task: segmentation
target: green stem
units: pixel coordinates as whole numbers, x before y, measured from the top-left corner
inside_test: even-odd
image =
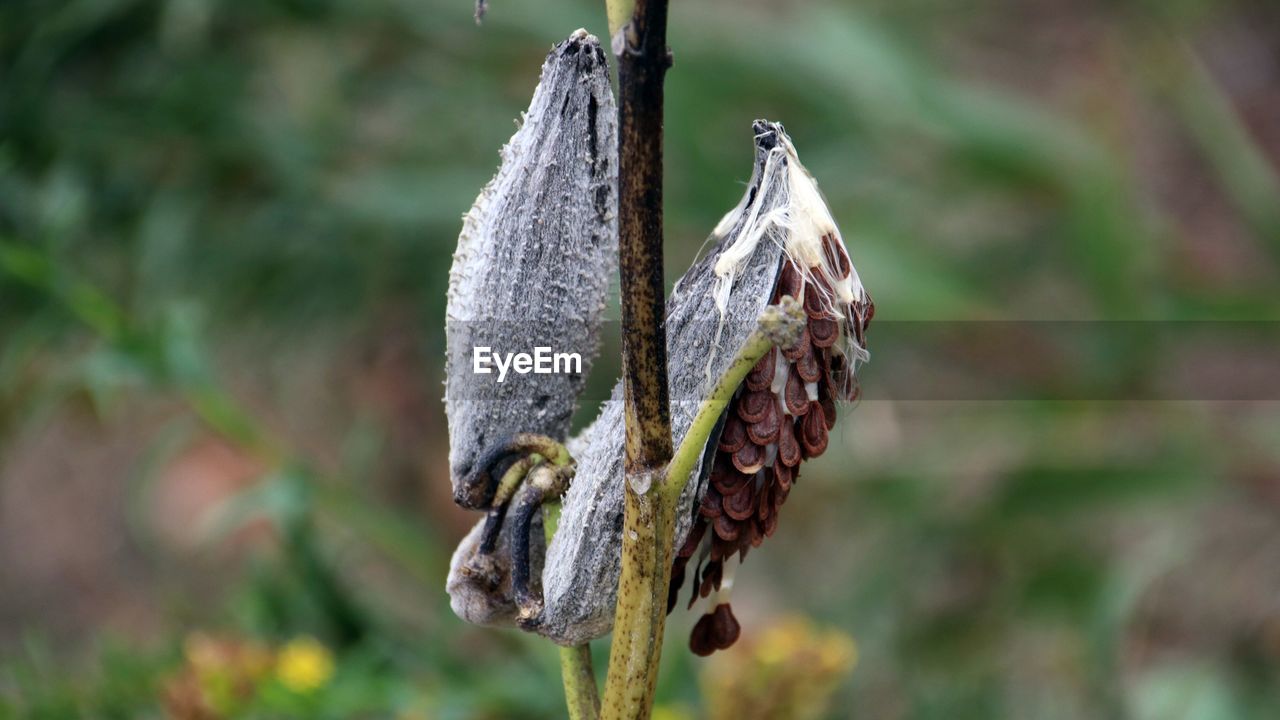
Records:
[[[611,36],[616,34],[631,18],[636,0],[605,0],[609,31]]]
[[[709,396],[702,402],[690,427],[675,453],[667,471],[667,482],[663,488],[668,503],[677,502],[705,449],[710,436],[728,404],[750,371],[774,345],[773,341],[763,330],[757,330],[749,338],[725,373],[719,380]]]
[[[675,518],[680,497],[719,419],[749,372],[773,346],[790,347],[802,332],[806,318],[798,301],[785,297],[778,305],[767,308],[756,331],[748,338],[708,396],[702,402],[690,428],[664,471],[638,476],[639,484],[629,476],[625,496],[622,563],[603,715],[608,718],[647,718],[651,711],[664,632],[675,536]],[[615,678],[627,678],[627,682],[617,682]]]
[[[666,598],[670,579],[674,537],[675,507],[656,486],[646,493],[633,492],[630,486],[632,481],[629,477],[624,514],[622,563],[605,694],[602,711],[605,718],[648,718],[651,713],[667,613]],[[661,485],[660,478],[652,481],[655,486]]]
[[[575,646],[559,647],[559,656],[566,703],[570,720],[597,720],[600,712],[600,700],[595,678],[589,643],[585,643]],[[560,502],[548,502],[543,505],[543,514],[544,536],[549,545],[557,529],[561,512]]]
[[[560,663],[569,720],[595,720],[599,717],[600,701],[593,669],[590,646],[585,643],[581,645],[559,648]]]

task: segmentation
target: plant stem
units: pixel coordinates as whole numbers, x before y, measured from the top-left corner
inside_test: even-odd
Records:
[[[599,717],[600,702],[592,665],[591,653],[589,644],[585,643],[580,645],[559,648],[562,676],[569,720],[595,720]]]
[[[630,23],[620,29],[619,86],[619,233],[622,312],[624,396],[626,432],[625,503],[621,572],[612,643],[602,711],[604,718],[648,718],[652,707],[666,613],[666,593],[670,578],[675,509],[663,501],[664,470],[672,455],[668,393],[663,264],[662,205],[663,170],[662,153],[663,80],[671,59],[666,47],[667,0],[636,0]]]
[[[663,79],[670,60],[665,46],[666,0],[638,0],[631,24],[622,30],[627,42],[619,58],[619,236],[627,471],[663,467],[671,455],[665,319],[662,214],[663,161],[662,152]]]
[[[678,501],[694,470],[698,460],[703,455],[710,436],[737,388],[741,385],[750,371],[775,344],[766,333],[757,330],[749,338],[725,373],[718,381],[710,396],[702,402],[694,419],[676,451],[668,469],[668,478],[663,490],[665,500],[674,506]]]
[[[609,30],[611,36],[617,33],[619,29],[625,25],[630,19],[634,10],[635,0],[605,0]]]
[[[576,646],[559,647],[559,653],[564,691],[568,713],[570,720],[597,720],[600,713],[600,699],[595,679],[589,643],[584,643]],[[561,506],[558,501],[543,504],[544,535],[548,546],[557,530],[561,511]]]

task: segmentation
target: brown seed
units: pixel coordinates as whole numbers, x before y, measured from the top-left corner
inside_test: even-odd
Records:
[[[732,459],[733,465],[741,472],[748,475],[753,475],[763,467],[765,458],[764,448],[749,442],[740,450],[733,454]]]
[[[742,420],[734,413],[730,413],[726,419],[717,447],[722,451],[729,453],[735,452],[747,442],[746,435],[746,427]]]
[[[774,499],[775,513],[785,502],[798,477],[798,469],[792,471],[791,482],[786,485],[778,484],[776,488]]]
[[[824,256],[829,266],[840,280],[850,276],[852,269],[851,263],[839,240],[832,233],[822,237]]]
[[[827,430],[829,431],[833,429],[835,425],[837,417],[837,412],[834,399],[830,392],[820,393],[819,405],[822,410]]]
[[[699,583],[698,594],[701,597],[707,597],[714,590],[719,590],[723,576],[723,561],[714,561],[709,563],[702,569]]]
[[[799,299],[804,283],[803,278],[798,269],[794,264],[788,261],[784,263],[780,272],[774,295],[775,300],[787,295]]]
[[[700,514],[704,517],[711,518],[715,518],[722,514],[721,502],[723,498],[714,485],[707,488],[706,492],[703,496],[699,506]]]
[[[782,414],[779,410],[776,399],[771,395],[764,418],[747,426],[747,435],[751,442],[759,445],[766,446],[775,441],[778,435],[779,428],[782,423]]]
[[[827,376],[831,391],[835,396],[846,401],[851,401],[857,398],[857,384],[856,379],[850,369],[847,359],[841,354],[832,353],[827,360]]]
[[[718,561],[726,558],[731,555],[735,546],[732,542],[726,540],[720,537],[717,533],[713,532],[711,536],[709,559],[711,561]]]
[[[737,561],[740,562],[746,560],[746,555],[751,549],[759,544],[756,540],[755,523],[742,523],[742,529],[737,538],[733,543],[733,552],[737,552]]]
[[[766,489],[758,494],[756,501],[756,516],[758,520],[763,520],[767,518],[772,511],[773,507],[772,494],[773,496],[773,488],[771,484]]]
[[[804,382],[816,382],[822,377],[822,370],[812,344],[806,346],[806,351],[798,358],[793,366],[796,371]]]
[[[789,370],[787,383],[784,390],[784,396],[787,413],[795,417],[803,415],[808,409],[808,400],[803,379],[799,376],[794,367]]]
[[[779,517],[775,507],[774,511],[769,514],[761,520],[763,526],[759,533],[765,537],[771,537],[777,529]]]
[[[789,490],[794,480],[796,471],[795,468],[777,462],[773,468],[775,484],[779,492],[784,492]],[[799,447],[797,443],[796,448],[797,458],[799,455]]]
[[[800,337],[792,347],[782,351],[783,356],[790,361],[794,361],[800,358],[811,344],[811,339],[807,325],[802,331]]]
[[[816,401],[811,404],[810,410],[801,422],[799,441],[806,458],[813,458],[819,456],[825,451],[828,441],[828,433],[824,416]]]
[[[711,628],[710,637],[715,647],[722,650],[727,649],[735,643],[740,635],[740,625],[734,616],[728,603],[718,604],[711,616]]]
[[[749,519],[755,510],[754,488],[749,484],[744,486],[732,495],[726,495],[723,504],[724,512],[731,518],[738,521]]]
[[[684,582],[686,570],[687,558],[677,558],[673,568],[672,577],[668,590],[667,607],[667,613],[670,614],[673,610],[678,600],[679,591]]]
[[[739,417],[747,424],[759,422],[764,419],[774,398],[773,394],[767,390],[762,390],[745,393],[738,398],[736,411]]]
[[[775,373],[776,353],[769,349],[748,374],[745,380],[746,387],[752,391],[764,390],[770,387]]]
[[[804,308],[807,315],[810,319],[815,319],[825,317],[830,313],[830,302],[828,298],[829,290],[823,291],[818,289],[820,286],[816,282],[807,286],[805,291]]]
[[[780,465],[795,467],[801,460],[801,451],[795,433],[794,421],[787,419],[780,429],[778,443],[778,458],[780,462],[774,464],[775,469]]]
[[[741,526],[726,515],[722,514],[714,518],[714,529],[717,536],[726,541],[732,541],[738,538]]]
[[[695,624],[690,635],[690,650],[696,655],[703,657],[709,656],[717,649],[712,639],[713,618],[711,614],[704,614]]]
[[[829,348],[836,342],[839,332],[839,325],[836,320],[828,317],[810,319],[808,326],[813,344],[819,348]]]
[[[713,475],[712,482],[715,488],[723,497],[727,498],[736,493],[745,486],[752,480],[753,476],[742,473],[735,468],[729,467],[726,471],[718,475]]]

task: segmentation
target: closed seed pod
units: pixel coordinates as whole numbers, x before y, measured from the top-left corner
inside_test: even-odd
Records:
[[[454,500],[467,509],[487,509],[493,504],[497,478],[504,466],[504,449],[516,434],[528,433],[563,441],[600,341],[598,337],[609,284],[617,271],[617,205],[616,116],[604,53],[595,37],[581,29],[553,48],[542,67],[540,80],[520,127],[501,152],[501,166],[465,217],[450,275],[446,316],[447,353],[445,394],[450,446],[449,459]],[[479,553],[483,533],[479,527],[457,548],[447,584],[454,611],[465,620],[485,624],[510,624],[516,611],[511,599],[511,565],[506,527],[498,536],[496,551]],[[535,541],[531,558],[541,568],[542,543]],[[534,366],[515,361],[521,353],[529,356]],[[553,372],[540,372],[540,363],[549,363]]]
[[[563,441],[598,345],[598,335],[608,287],[617,267],[616,193],[616,117],[604,55],[597,39],[580,29],[550,52],[522,125],[502,151],[502,165],[465,217],[450,275],[446,320],[447,358],[445,398],[450,440],[450,464],[455,500],[467,509],[487,508],[492,499],[492,481],[481,461],[518,433],[532,433]],[[579,356],[579,364],[566,357],[556,373],[534,372],[513,363],[503,372],[502,359],[524,352],[537,361],[538,347],[554,366],[558,354]]]

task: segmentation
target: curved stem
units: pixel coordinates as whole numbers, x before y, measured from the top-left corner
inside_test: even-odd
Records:
[[[709,441],[711,435],[734,394],[757,363],[775,346],[785,350],[793,346],[802,333],[807,321],[800,302],[789,296],[783,296],[776,304],[766,307],[758,321],[758,326],[741,347],[710,393],[702,402],[689,429],[676,450],[667,470],[667,482],[662,486],[666,501],[674,506],[678,501]]]
[[[775,344],[764,332],[756,331],[750,337],[726,372],[718,381],[710,396],[703,400],[693,422],[676,451],[668,468],[668,481],[664,487],[664,494],[669,503],[676,502],[690,479],[698,461],[702,456],[712,433],[737,389],[751,370]]]

